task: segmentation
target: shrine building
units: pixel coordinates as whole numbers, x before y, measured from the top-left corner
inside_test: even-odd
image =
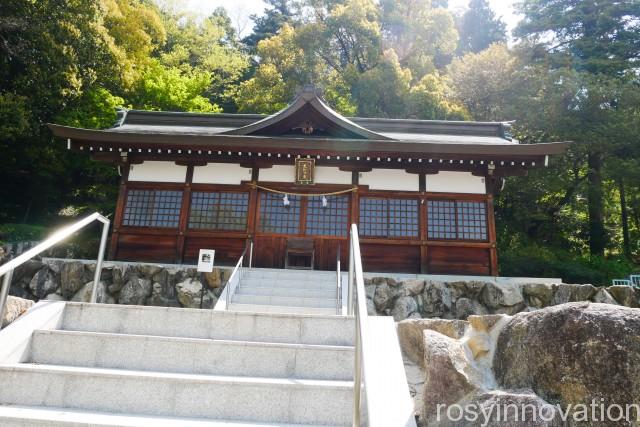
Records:
[[[358,223],[363,264],[365,271],[446,274],[498,275],[493,199],[507,176],[524,176],[528,169],[547,166],[549,156],[564,153],[568,143],[521,144],[511,137],[509,123],[365,118],[345,118],[330,108],[312,86],[306,86],[288,108],[269,116],[250,114],[206,114],[126,110],[120,111],[114,128],[96,130],[49,125],[55,136],[65,140],[70,150],[85,152],[95,160],[114,164],[121,176],[109,252],[112,260],[195,263],[200,249],[216,249],[215,263],[233,266],[249,242],[253,242],[252,266],[269,268],[310,267],[320,270],[335,270],[339,247],[341,261],[346,264],[349,224]],[[297,260],[288,249],[305,246],[312,257]]]

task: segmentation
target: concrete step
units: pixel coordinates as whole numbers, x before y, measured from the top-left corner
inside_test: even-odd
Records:
[[[66,303],[60,329],[66,330],[160,336],[262,342],[311,344],[353,346],[355,324],[353,317],[336,316],[334,307],[330,312],[317,313],[325,316],[299,314],[295,315],[204,310],[177,308],[75,303]]]
[[[236,291],[236,295],[249,294],[255,295],[272,296],[298,297],[307,298],[316,298],[335,299],[336,295],[336,291],[335,287],[327,289],[309,288],[282,287],[262,286],[258,284],[248,284],[242,283]]]
[[[335,309],[337,302],[335,298],[315,298],[278,296],[256,295],[246,293],[242,294],[236,294],[232,296],[232,303],[244,304],[265,305],[300,307],[331,308]]]
[[[318,427],[330,427],[328,426],[273,423],[237,422],[226,420],[211,420],[191,418],[181,418],[169,417],[165,418],[153,416],[129,415],[101,412],[72,410],[65,408],[54,408],[23,406],[15,406],[0,406],[0,425],[4,427]]]
[[[269,288],[292,289],[318,290],[335,291],[336,287],[336,281],[326,282],[303,281],[291,280],[254,279],[256,278],[250,279],[243,278],[239,286],[254,287]],[[346,280],[342,283],[346,283]]]
[[[301,307],[287,306],[260,305],[252,304],[247,304],[231,303],[229,306],[229,310],[237,312],[269,313],[288,314],[293,314],[316,315],[327,316],[336,315],[336,308],[330,308]]]
[[[104,368],[212,375],[337,380],[353,380],[353,347],[298,344],[279,344],[235,341],[97,333],[72,331],[40,330],[33,333],[30,363]]]
[[[308,280],[311,278],[318,280],[327,280],[331,277],[335,277],[336,271],[307,270],[283,269],[273,269],[253,268],[245,270],[244,275],[249,277],[272,278],[300,278],[304,280]]]
[[[221,419],[225,420],[276,423],[350,425],[353,382],[336,381],[196,375],[45,365],[17,364],[0,366],[0,405],[38,406],[64,408],[79,410],[144,415]]]

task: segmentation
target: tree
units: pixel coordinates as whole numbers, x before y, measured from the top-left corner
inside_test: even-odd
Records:
[[[266,0],[268,7],[265,8],[263,16],[252,15],[251,18],[254,22],[253,32],[241,41],[253,51],[260,41],[275,36],[285,24],[292,24],[294,15],[291,4],[291,0]]]
[[[504,44],[494,44],[485,50],[478,53],[469,53],[452,61],[448,68],[448,74],[454,93],[454,97],[465,106],[476,120],[487,121],[499,121],[510,120],[515,117],[509,117],[513,112],[512,108],[514,100],[513,93],[517,90],[518,72],[523,65],[517,58]]]
[[[454,52],[458,38],[452,15],[446,8],[437,6],[429,0],[412,1],[408,0],[384,0],[380,2],[383,45],[385,49],[393,49],[398,57],[400,66],[411,69],[414,79],[419,80],[426,74],[434,71],[436,67],[435,58],[439,56],[448,56]]]
[[[524,0],[516,5],[516,10],[524,16],[515,31],[514,35],[536,47],[532,50],[535,59],[551,61],[553,67],[566,66],[583,71],[616,75],[623,74],[632,68],[637,68],[637,62],[640,57],[640,9],[636,0],[605,1],[591,0]]]
[[[487,0],[470,0],[468,10],[458,19],[458,28],[459,38],[457,50],[457,54],[460,55],[467,53],[477,53],[484,50],[494,43],[502,43],[506,42],[506,25],[491,9]]]

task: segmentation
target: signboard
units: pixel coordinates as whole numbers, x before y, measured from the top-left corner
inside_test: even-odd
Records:
[[[207,249],[200,249],[199,253],[197,271],[200,272],[210,273],[213,271],[215,252],[215,250]]]
[[[309,159],[297,158],[295,162],[295,183],[298,184],[308,185],[314,183],[314,173],[315,159]]]

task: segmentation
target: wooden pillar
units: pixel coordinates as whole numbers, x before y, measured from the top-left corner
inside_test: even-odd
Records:
[[[112,260],[116,259],[118,255],[118,248],[119,230],[122,224],[122,220],[126,202],[127,185],[130,166],[128,160],[125,156],[118,165],[121,176],[119,186],[119,192],[112,225],[112,231],[108,258]]]
[[[487,197],[487,215],[489,239],[491,246],[489,250],[490,252],[490,273],[493,277],[498,275],[497,244],[495,221],[494,208],[494,196],[490,193]]]
[[[253,250],[253,265],[257,266],[256,262],[257,244],[255,237],[257,224],[258,208],[258,190],[254,185],[249,192],[249,197],[247,219],[247,241],[253,241],[254,245]],[[259,167],[253,167],[251,181],[252,184],[257,184],[259,177]],[[248,266],[248,260],[246,264]]]
[[[420,273],[424,274],[428,273],[428,247],[426,243],[428,238],[427,229],[427,211],[426,188],[426,174],[422,173],[419,176],[419,189],[421,197],[420,196],[419,213],[419,232],[420,244],[420,264],[419,269]]]
[[[193,180],[194,166],[188,164],[185,183],[183,190],[182,200],[179,223],[175,258],[177,263],[182,263],[184,260],[185,235],[188,225],[188,220],[190,211],[191,191],[191,185]]]

